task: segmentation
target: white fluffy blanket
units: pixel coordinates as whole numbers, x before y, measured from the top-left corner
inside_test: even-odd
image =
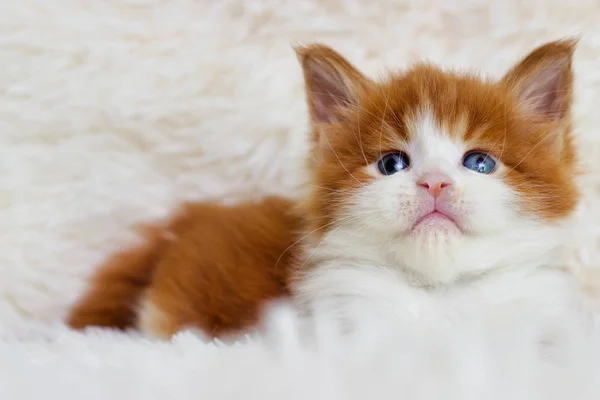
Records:
[[[577,268],[595,267],[599,259],[600,193],[600,112],[600,10],[593,0],[486,1],[482,0],[52,0],[2,0],[0,8],[0,399],[265,399],[497,399],[593,399],[600,393],[600,329],[566,315],[551,321],[538,321],[535,314],[521,315],[493,327],[474,324],[434,333],[411,327],[369,331],[349,342],[327,332],[327,323],[319,324],[316,344],[297,338],[293,316],[277,314],[265,329],[266,335],[235,346],[205,343],[191,333],[183,333],[171,343],[152,343],[136,336],[103,332],[73,333],[60,324],[70,303],[78,296],[95,264],[118,246],[135,238],[130,228],[135,223],[163,216],[181,199],[218,198],[232,200],[263,193],[298,194],[307,125],[300,71],[290,43],[320,41],[333,45],[367,73],[377,76],[385,68],[399,68],[421,57],[453,67],[475,67],[497,76],[534,45],[566,35],[582,35],[576,58],[576,119],[580,143],[588,169],[581,181],[585,196],[582,224],[586,239],[573,248],[572,261]],[[551,325],[562,339],[550,359],[539,360],[530,341],[537,330]]]

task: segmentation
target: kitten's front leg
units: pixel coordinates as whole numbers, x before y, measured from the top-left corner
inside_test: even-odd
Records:
[[[402,322],[406,325],[415,320],[422,318],[431,311],[431,300],[425,293],[412,287],[394,270],[385,266],[369,265],[351,260],[338,260],[321,263],[310,270],[303,273],[294,286],[293,290],[297,303],[310,314],[323,316],[330,320],[335,320],[345,326],[358,326],[365,325],[366,321],[381,320],[381,321]]]

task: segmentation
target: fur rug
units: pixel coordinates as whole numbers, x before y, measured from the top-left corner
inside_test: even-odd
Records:
[[[231,201],[267,193],[300,195],[307,124],[300,69],[290,44],[320,41],[333,46],[372,77],[423,58],[454,68],[474,68],[496,76],[535,45],[564,36],[582,36],[576,55],[576,128],[587,169],[580,179],[585,198],[581,211],[581,230],[570,256],[574,269],[596,268],[600,257],[600,146],[598,105],[600,101],[600,8],[591,0],[486,1],[482,0],[136,0],[92,2],[81,0],[22,0],[0,2],[0,360],[0,399],[79,398],[149,399],[300,398],[352,399],[505,398],[597,398],[600,370],[600,326],[567,314],[548,321],[522,311],[503,323],[458,326],[447,332],[432,332],[410,327],[371,327],[356,338],[339,338],[322,321],[314,335],[298,338],[293,314],[276,313],[259,336],[233,345],[206,343],[189,331],[169,343],[150,342],[135,335],[93,331],[83,334],[68,331],[60,322],[96,264],[116,248],[136,239],[131,225],[164,216],[182,199],[219,199]],[[548,359],[539,360],[530,341],[533,333],[548,326],[559,331],[561,340]]]

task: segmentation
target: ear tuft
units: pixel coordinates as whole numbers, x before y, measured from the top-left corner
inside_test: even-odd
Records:
[[[305,47],[296,47],[295,50],[303,69],[308,103],[313,124],[330,123],[339,118],[339,111],[344,108],[357,103],[359,94],[370,81],[365,77],[344,58],[332,49],[323,45],[316,44]]]
[[[564,119],[569,115],[572,101],[572,88],[573,84],[572,61],[577,42],[576,38],[547,43],[535,49],[507,73],[502,81],[515,95],[517,100],[526,111],[534,118],[539,119],[543,122],[554,122]]]

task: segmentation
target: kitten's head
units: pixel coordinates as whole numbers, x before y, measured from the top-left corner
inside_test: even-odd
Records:
[[[340,55],[325,46],[315,45],[297,49],[304,72],[313,131],[313,147],[311,161],[313,191],[308,208],[315,232],[313,236],[331,257],[349,257],[371,263],[396,266],[429,283],[449,282],[461,277],[511,265],[548,263],[567,228],[565,224],[577,205],[578,195],[574,181],[576,157],[571,135],[570,112],[572,97],[572,59],[575,41],[556,41],[537,48],[515,66],[500,81],[484,80],[474,75],[445,72],[431,65],[421,64],[378,83],[364,76]]]

